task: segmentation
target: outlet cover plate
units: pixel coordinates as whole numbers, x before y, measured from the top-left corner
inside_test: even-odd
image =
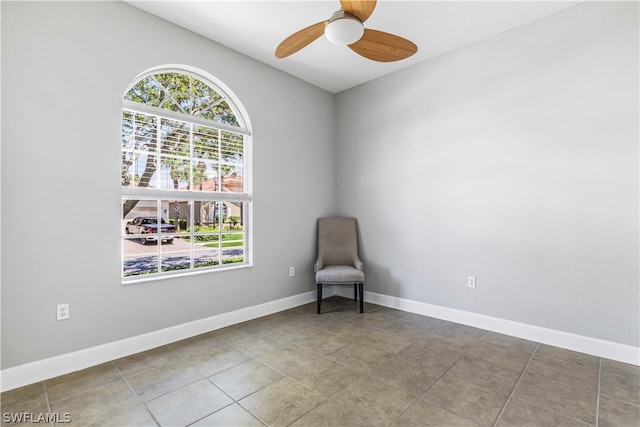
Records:
[[[69,319],[69,305],[70,304],[67,303],[63,304],[58,304],[57,307],[57,320],[64,320]]]
[[[470,277],[472,276],[468,277],[468,287],[471,288],[476,288],[476,277]]]

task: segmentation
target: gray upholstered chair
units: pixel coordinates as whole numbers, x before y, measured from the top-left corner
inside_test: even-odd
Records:
[[[358,293],[360,302],[360,313],[363,313],[363,287],[365,276],[363,270],[363,264],[358,256],[357,222],[355,218],[346,218],[335,217],[331,218],[319,218],[317,225],[317,235],[318,255],[314,266],[317,288],[317,312],[321,313],[322,289],[323,285],[354,285],[354,299],[358,301]]]

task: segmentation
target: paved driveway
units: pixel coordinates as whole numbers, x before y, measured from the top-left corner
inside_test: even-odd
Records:
[[[138,239],[125,239],[123,243],[123,252],[126,256],[124,257],[148,254],[157,254],[157,247],[156,242],[149,242],[145,245],[141,244]],[[176,238],[171,245],[164,242],[163,241],[162,248],[163,253],[168,253],[178,251],[190,251],[190,242],[185,239]],[[201,246],[200,244],[196,243],[196,247]]]
[[[151,271],[157,270],[157,262],[158,248],[156,242],[150,242],[143,246],[138,240],[125,239],[123,243],[123,267],[125,275],[138,274]],[[162,266],[167,267],[188,266],[190,263],[190,240],[175,238],[172,244],[163,243],[161,247],[162,253]],[[194,243],[194,260],[196,264],[214,261],[218,259],[219,249],[207,247],[200,243]],[[223,248],[223,258],[243,256],[243,248],[233,247],[229,248]]]

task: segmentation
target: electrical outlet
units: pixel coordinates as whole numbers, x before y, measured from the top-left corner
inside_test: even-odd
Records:
[[[64,320],[69,319],[69,305],[70,304],[67,303],[63,304],[58,304],[57,307],[57,320]]]
[[[289,273],[290,277],[294,277],[295,275],[295,267],[290,267],[290,269]]]
[[[468,277],[468,287],[471,288],[476,288],[476,277]]]

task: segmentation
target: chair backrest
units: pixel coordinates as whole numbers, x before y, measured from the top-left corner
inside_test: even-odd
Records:
[[[330,218],[319,218],[317,226],[318,230],[317,240],[318,248],[318,257],[325,266],[334,265],[354,265],[355,261],[358,257],[357,236],[357,223],[355,218],[351,218],[332,217]]]

